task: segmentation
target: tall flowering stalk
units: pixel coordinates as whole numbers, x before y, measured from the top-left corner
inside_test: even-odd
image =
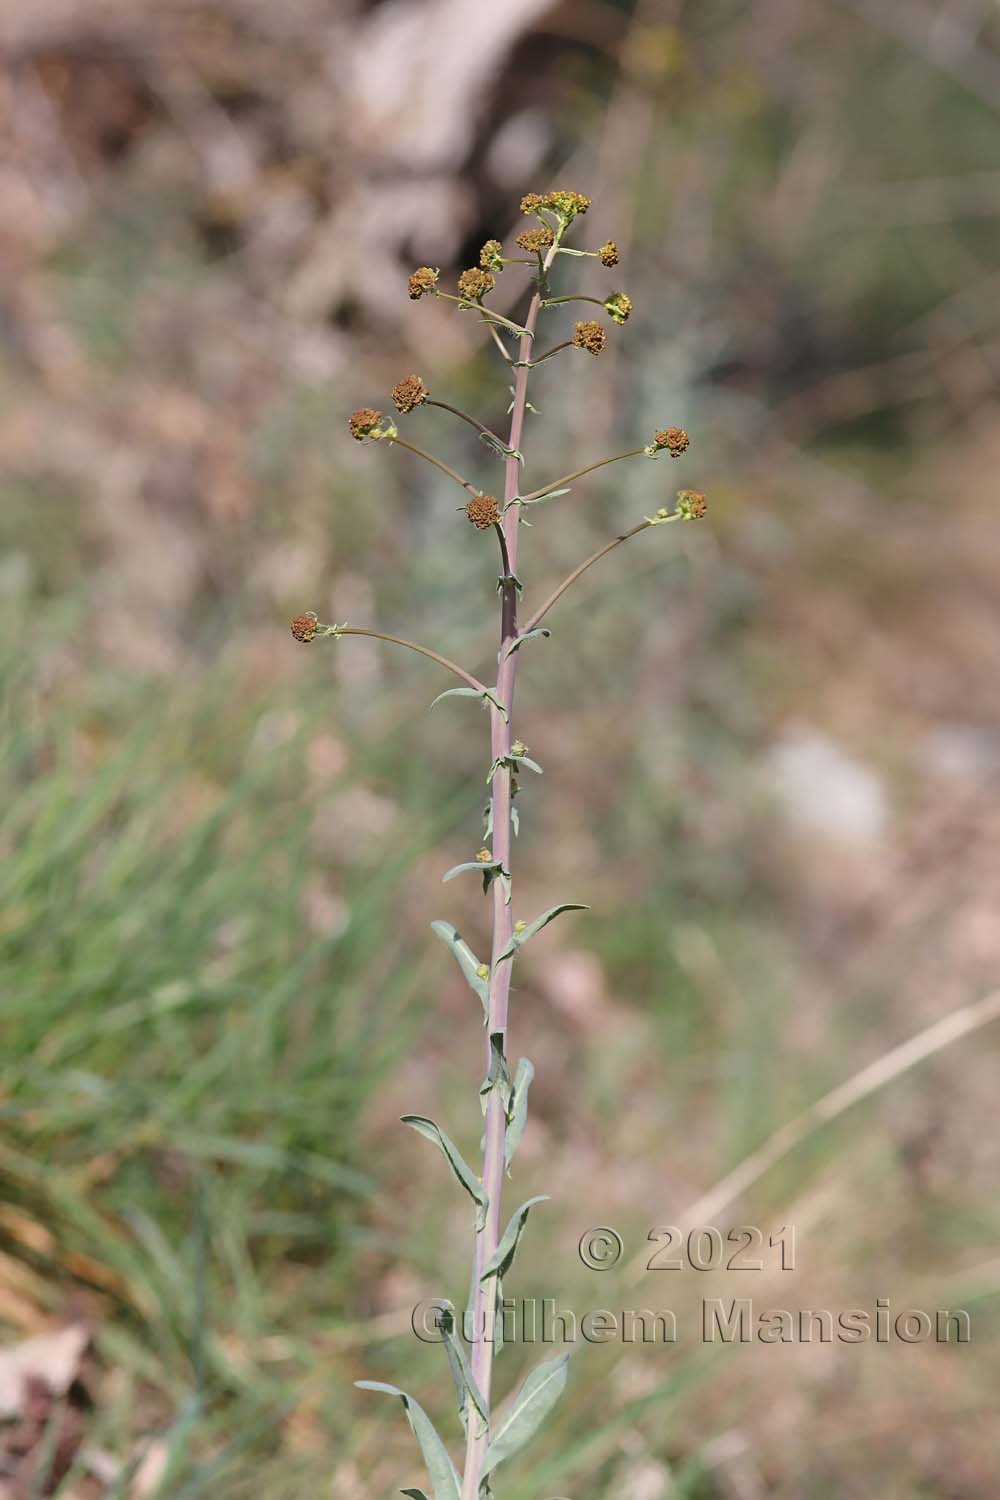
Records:
[[[595,318],[577,322],[569,337],[538,353],[535,337],[541,313],[576,300],[598,304],[618,326],[627,322],[633,304],[623,291],[600,297],[552,296],[549,279],[558,255],[592,257],[608,268],[618,264],[618,250],[611,240],[595,251],[568,248],[563,241],[591,200],[573,191],[526,195],[520,207],[536,224],[515,237],[521,255],[506,257],[497,239],[484,244],[478,265],[459,275],[455,294],[442,290],[436,268],[420,267],[409,277],[410,298],[441,297],[478,316],[513,378],[509,433],[503,439],[474,417],[432,395],[418,374],[405,377],[391,391],[399,415],[436,405],[472,426],[505,467],[502,500],[480,489],[445,462],[400,434],[396,423],[371,407],[356,410],[348,423],[355,440],[400,447],[430,463],[465,492],[464,514],[478,531],[494,531],[499,545],[499,648],[495,680],[487,683],[441,654],[397,636],[322,622],[311,612],[297,616],[290,628],[298,641],[366,634],[420,652],[453,674],[463,684],[442,693],[478,697],[489,711],[491,738],[484,844],[475,857],[447,872],[445,881],[463,872],[477,872],[493,907],[490,962],[481,963],[454,926],[440,920],[432,928],[449,947],[483,1008],[486,1029],[485,1076],[479,1091],[485,1122],[481,1173],[474,1172],[442,1129],[430,1119],[409,1115],[402,1120],[436,1144],[475,1207],[472,1287],[465,1316],[460,1326],[449,1303],[441,1306],[437,1327],[449,1357],[466,1441],[462,1476],[425,1412],[406,1392],[381,1382],[358,1384],[400,1397],[421,1448],[436,1500],[480,1500],[492,1494],[494,1470],[529,1440],[557,1401],[566,1382],[566,1354],[540,1364],[499,1414],[493,1400],[494,1362],[502,1341],[502,1279],[510,1269],[529,1213],[540,1197],[522,1204],[501,1231],[501,1189],[525,1125],[533,1067],[523,1058],[512,1073],[508,1060],[509,991],[513,965],[522,946],[556,916],[583,906],[563,901],[530,921],[513,918],[512,835],[517,833],[517,780],[526,770],[541,771],[512,730],[515,690],[522,643],[550,632],[541,623],[558,600],[594,563],[627,540],[650,527],[705,515],[705,497],[694,490],[679,490],[673,508],[663,508],[612,539],[586,559],[523,619],[517,570],[521,521],[525,510],[570,493],[573,482],[608,464],[633,457],[681,456],[689,446],[687,433],[675,426],[657,432],[648,444],[591,463],[537,489],[525,489],[523,450],[531,369],[568,349],[600,356],[609,335]],[[512,265],[527,265],[534,289],[522,324],[498,313],[486,301],[500,272]],[[402,1493],[425,1500],[424,1491],[410,1487]]]

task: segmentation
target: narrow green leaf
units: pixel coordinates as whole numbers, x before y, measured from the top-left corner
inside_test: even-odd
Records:
[[[432,1422],[419,1404],[403,1390],[388,1383],[358,1380],[355,1385],[360,1389],[386,1393],[400,1398],[414,1434],[419,1444],[432,1482],[433,1500],[460,1500],[460,1482],[453,1463]],[[421,1495],[420,1491],[409,1490],[402,1493]]]
[[[498,710],[505,723],[508,722],[508,716],[505,709],[492,692],[469,687],[447,689],[432,701],[428,708],[428,712],[442,700],[451,696],[464,696],[477,698],[485,704],[490,704]]]
[[[425,1492],[416,1488],[405,1488],[400,1491],[401,1494],[410,1498],[410,1500],[428,1500]]]
[[[490,1038],[491,1058],[488,1074],[480,1088],[480,1097],[483,1114],[485,1115],[489,1093],[495,1088],[499,1088],[505,1112],[509,1109],[512,1086],[507,1064],[503,1052],[503,1033],[492,1033]]]
[[[509,958],[522,946],[557,916],[566,911],[591,909],[587,906],[577,903],[562,903],[549,909],[531,923],[526,925],[519,933],[515,932],[507,946],[495,961],[498,963]]]
[[[457,1179],[477,1204],[477,1230],[481,1230],[485,1222],[488,1200],[479,1178],[475,1176],[450,1138],[430,1119],[417,1115],[403,1115],[400,1121],[416,1130],[437,1145],[450,1165]]]
[[[548,491],[529,500],[524,500],[517,496],[513,502],[524,506],[535,505],[551,498],[556,498],[571,492],[571,487],[565,487],[563,488],[558,488]]]
[[[474,870],[481,873],[488,872],[496,873],[500,871],[501,865],[497,862],[484,863],[477,861],[464,862],[451,868],[442,878],[442,883],[449,881],[459,873],[470,870]]]
[[[443,1315],[439,1325],[443,1333],[446,1352],[459,1399],[459,1410],[463,1425],[467,1431],[468,1407],[470,1402],[480,1418],[485,1432],[489,1420],[487,1407],[472,1373],[468,1358],[455,1327],[454,1309],[449,1305],[442,1308]]]
[[[514,757],[515,761],[515,767],[525,767],[540,775],[543,774],[543,768],[534,760],[524,755]]]
[[[508,1173],[515,1152],[522,1138],[528,1115],[528,1098],[530,1086],[535,1072],[533,1064],[526,1058],[521,1058],[518,1063],[514,1078],[511,1099],[508,1111],[508,1123],[505,1140],[505,1163]]]
[[[566,1385],[567,1377],[568,1355],[564,1354],[540,1365],[529,1374],[508,1408],[495,1425],[493,1438],[486,1452],[482,1471],[484,1476],[492,1472],[497,1465],[521,1449],[531,1438],[555,1405]]]
[[[485,1280],[494,1275],[506,1275],[512,1264],[531,1208],[540,1202],[549,1201],[549,1195],[540,1195],[527,1200],[512,1216],[499,1242],[496,1250],[482,1271],[480,1280]]]
[[[480,1000],[484,1011],[484,1015],[488,1016],[489,1002],[488,979],[478,972],[484,967],[453,925],[443,920],[437,920],[431,923],[432,930],[450,948],[460,967],[470,987]]]
[[[524,642],[537,637],[550,637],[551,631],[545,627],[538,626],[526,631],[514,639],[507,647],[505,651],[505,659],[518,650]]]
[[[446,690],[439,694],[430,704],[428,711],[445,698],[452,696],[467,696],[476,698],[482,700],[484,694],[477,689],[470,687],[465,687],[461,688],[454,688]]]

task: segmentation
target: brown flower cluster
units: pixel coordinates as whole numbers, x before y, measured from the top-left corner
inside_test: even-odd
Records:
[[[619,264],[619,255],[618,248],[615,242],[609,240],[602,245],[597,253],[598,257],[603,265],[609,268]]]
[[[600,323],[595,320],[589,320],[576,323],[572,342],[574,346],[585,350],[596,357],[602,352],[606,344],[607,335],[606,331]]]
[[[382,413],[372,408],[361,408],[354,411],[349,418],[348,423],[351,434],[356,440],[361,441],[372,436],[382,420]]]
[[[490,239],[480,249],[479,264],[483,270],[495,272],[502,271],[504,263],[502,255],[502,245],[497,239]]]
[[[436,269],[424,266],[416,269],[411,275],[408,282],[409,295],[411,299],[416,300],[426,293],[433,292],[440,272]]]
[[[290,623],[291,632],[296,641],[303,643],[309,643],[314,639],[317,633],[318,620],[314,612],[309,611],[297,615]]]
[[[478,301],[495,286],[495,279],[493,275],[479,268],[471,268],[464,271],[458,278],[458,290],[461,296],[469,300]]]
[[[667,450],[672,457],[678,457],[691,445],[688,435],[684,429],[673,426],[667,429],[656,432],[651,447],[657,452]]]
[[[411,411],[424,402],[429,395],[429,391],[417,374],[411,374],[393,386],[391,393],[392,400],[398,411],[405,414]]]
[[[465,508],[465,512],[470,522],[478,529],[484,530],[498,523],[500,519],[500,511],[498,502],[495,497],[483,494],[471,499]]]
[[[703,493],[692,490],[683,490],[678,492],[677,501],[677,508],[680,515],[685,519],[701,519],[707,514],[707,499]]]
[[[545,226],[524,231],[516,236],[516,244],[522,249],[531,253],[539,253],[552,245],[554,237],[553,232],[549,227]]]

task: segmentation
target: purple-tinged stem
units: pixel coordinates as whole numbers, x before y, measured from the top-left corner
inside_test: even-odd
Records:
[[[506,1110],[500,1089],[492,1088],[487,1097],[482,1183],[489,1202],[485,1225],[476,1240],[476,1282],[472,1302],[472,1373],[486,1408],[490,1412],[496,1318],[496,1278],[481,1282],[481,1272],[495,1252],[500,1236],[501,1202],[505,1162]],[[520,507],[509,504],[519,492],[520,466],[517,456],[508,456],[505,462],[503,532],[506,545],[506,576],[502,586],[499,664],[495,694],[507,717],[491,707],[491,745],[493,762],[510,756],[512,740],[511,726],[518,653],[507,650],[517,635],[517,589],[514,580],[517,571]],[[487,1071],[492,1060],[492,1038],[498,1036],[506,1056],[511,963],[497,963],[513,935],[513,911],[502,881],[492,881],[493,927],[485,1056]],[[542,298],[542,284],[531,299],[519,347],[508,447],[519,451],[525,422],[530,352]],[[492,847],[493,858],[511,873],[511,770],[502,763],[491,783]],[[462,1500],[479,1500],[483,1461],[489,1440],[488,1432],[478,1432],[475,1413],[470,1411]],[[541,284],[556,252],[558,237],[546,255]]]

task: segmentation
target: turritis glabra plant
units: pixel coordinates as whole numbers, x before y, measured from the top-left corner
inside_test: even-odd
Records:
[[[473,1207],[472,1279],[468,1305],[461,1321],[446,1302],[440,1309],[438,1327],[451,1367],[466,1444],[461,1474],[425,1411],[409,1394],[390,1384],[362,1381],[359,1386],[399,1397],[420,1446],[435,1500],[481,1500],[492,1495],[497,1468],[533,1436],[557,1401],[567,1380],[567,1355],[542,1362],[498,1412],[494,1406],[494,1363],[502,1341],[502,1280],[510,1270],[530,1212],[540,1197],[523,1202],[503,1226],[501,1207],[503,1185],[525,1127],[533,1066],[525,1057],[511,1068],[508,1047],[508,1004],[512,969],[523,946],[562,912],[586,909],[575,902],[562,902],[529,919],[515,915],[511,837],[518,832],[517,792],[523,774],[541,772],[513,727],[516,677],[524,643],[550,634],[545,619],[564,594],[603,556],[646,529],[702,517],[707,507],[702,493],[682,488],[672,505],[643,518],[585,559],[536,607],[523,606],[518,561],[521,522],[538,507],[568,494],[579,479],[607,465],[631,458],[678,458],[690,447],[687,433],[675,425],[655,432],[645,444],[588,464],[536,488],[524,484],[529,377],[533,368],[561,354],[599,356],[607,344],[608,330],[596,317],[577,321],[570,336],[538,351],[537,330],[542,315],[575,301],[596,303],[613,324],[623,325],[631,314],[632,302],[623,290],[603,296],[552,295],[551,278],[559,256],[591,257],[608,269],[618,264],[618,249],[610,240],[595,251],[567,247],[564,240],[590,206],[590,199],[574,191],[526,195],[520,207],[534,224],[516,236],[517,255],[506,256],[497,239],[483,245],[478,266],[461,272],[454,293],[441,288],[438,269],[420,266],[409,278],[409,297],[446,299],[479,319],[507,368],[511,394],[509,429],[505,437],[430,391],[418,374],[407,375],[391,390],[395,412],[413,422],[413,414],[435,406],[468,423],[503,465],[503,496],[485,491],[399,431],[396,420],[369,406],[352,412],[349,431],[358,442],[405,450],[432,465],[465,493],[464,514],[479,533],[494,532],[499,547],[499,645],[496,674],[485,681],[435,650],[383,632],[322,623],[312,611],[298,615],[290,626],[297,641],[369,635],[423,654],[460,681],[440,696],[463,695],[480,700],[489,715],[490,742],[484,834],[477,854],[444,874],[445,881],[467,873],[480,877],[493,916],[489,962],[482,961],[450,922],[435,921],[432,929],[450,950],[482,1008],[485,1025],[485,1067],[478,1100],[485,1118],[481,1170],[474,1171],[439,1124],[419,1115],[405,1115],[402,1121],[436,1145]],[[502,314],[487,302],[499,275],[512,266],[526,266],[532,294],[522,324]],[[408,1487],[402,1494],[427,1500],[424,1490]]]

